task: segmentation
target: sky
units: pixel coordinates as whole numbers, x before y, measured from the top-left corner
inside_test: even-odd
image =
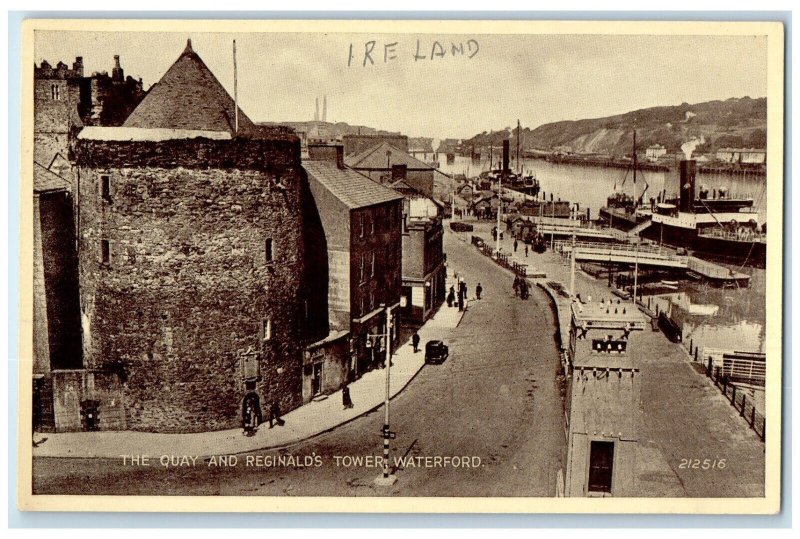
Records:
[[[479,35],[299,33],[243,33],[35,32],[35,61],[64,62],[71,66],[76,56],[84,57],[85,72],[112,71],[114,54],[119,54],[126,75],[142,78],[146,89],[159,79],[185,48],[187,37],[192,39],[193,48],[232,95],[234,87],[232,41],[237,40],[239,106],[254,121],[294,121],[313,120],[316,98],[327,94],[328,120],[401,132],[410,136],[468,138],[480,132],[514,126],[518,118],[526,128],[549,122],[601,117],[653,106],[674,105],[737,97],[764,97],[767,93],[767,45],[765,36]]]

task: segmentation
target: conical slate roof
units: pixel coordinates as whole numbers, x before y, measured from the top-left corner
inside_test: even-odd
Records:
[[[124,127],[175,129],[235,132],[235,122],[234,113],[235,107],[233,99],[193,49],[188,39],[186,48],[176,61],[153,87],[124,123]],[[239,108],[239,132],[246,132],[255,129],[253,122]]]

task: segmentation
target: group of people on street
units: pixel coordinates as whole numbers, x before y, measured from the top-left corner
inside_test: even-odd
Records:
[[[514,291],[515,295],[523,299],[528,299],[530,293],[529,289],[529,285],[526,279],[524,279],[517,275],[515,275],[513,286]]]
[[[466,282],[456,274],[458,290],[456,290],[456,286],[451,286],[448,293],[446,300],[448,307],[458,306],[459,311],[463,311],[466,310],[466,304],[468,297],[468,287]],[[480,282],[476,285],[475,293],[476,299],[480,300],[483,292],[483,288]]]
[[[255,435],[259,425],[263,423],[263,418],[261,410],[257,400],[248,396],[245,400],[243,412],[243,433],[246,437]],[[281,417],[280,406],[277,399],[270,404],[268,421],[269,423],[269,428],[273,428],[274,424],[281,426],[285,425],[285,421]]]

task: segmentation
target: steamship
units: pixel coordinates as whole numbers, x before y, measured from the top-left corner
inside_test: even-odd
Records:
[[[608,221],[609,225],[657,242],[679,248],[685,248],[695,256],[735,264],[764,267],[766,263],[766,228],[759,229],[757,221],[758,215],[752,198],[731,198],[725,189],[714,190],[712,197],[706,188],[696,192],[696,160],[682,160],[680,164],[680,190],[678,199],[661,199],[651,202],[649,208],[640,206],[630,197],[616,195],[621,203],[615,207],[609,198],[609,205],[601,210],[601,217]]]

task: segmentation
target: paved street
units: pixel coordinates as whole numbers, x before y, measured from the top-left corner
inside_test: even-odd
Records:
[[[379,434],[384,418],[380,409],[329,432],[281,451],[265,451],[239,455],[236,467],[210,467],[199,459],[194,465],[165,469],[155,460],[150,467],[123,466],[119,459],[34,459],[34,486],[36,493],[115,494],[297,495],[526,496],[554,496],[558,470],[564,467],[565,449],[563,409],[558,381],[559,361],[553,338],[553,317],[544,293],[536,288],[527,302],[513,296],[511,275],[449,232],[444,237],[450,272],[456,269],[466,278],[471,300],[478,280],[484,287],[484,299],[471,302],[469,310],[448,340],[451,357],[441,366],[425,366],[407,388],[392,401],[393,457],[418,457],[397,471],[398,482],[389,488],[373,486],[373,479],[380,474],[378,463],[367,461],[350,466],[351,458],[381,455],[382,441]],[[295,458],[279,466],[270,466],[278,455]],[[444,457],[460,457],[458,467]]]

